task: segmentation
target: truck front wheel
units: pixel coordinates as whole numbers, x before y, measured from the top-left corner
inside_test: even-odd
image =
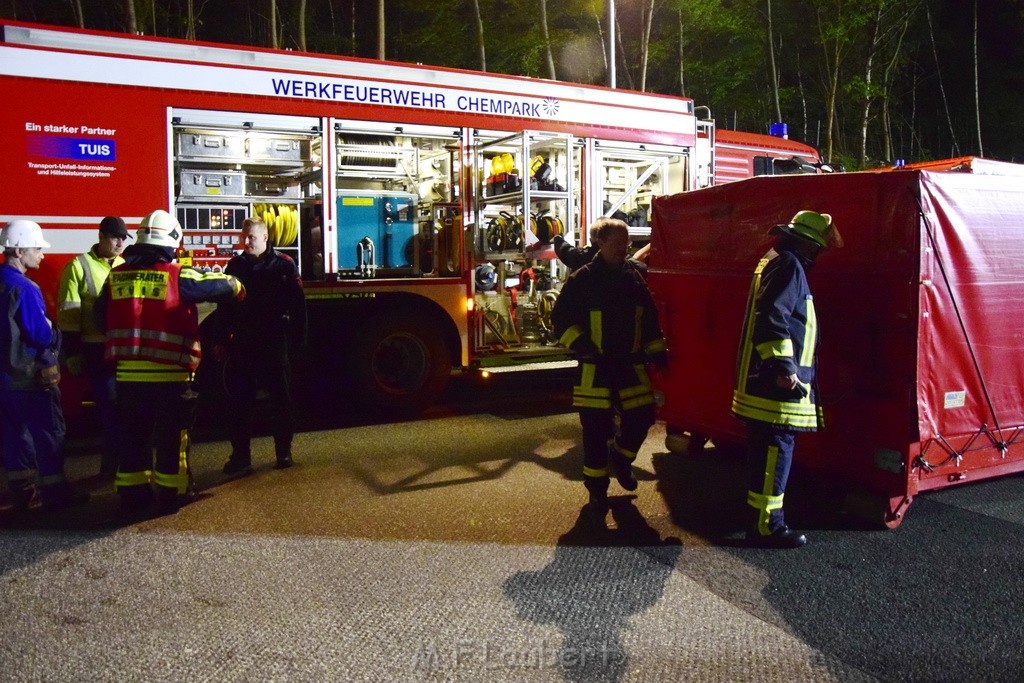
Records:
[[[364,400],[376,406],[400,413],[413,413],[420,412],[438,400],[448,381],[451,370],[451,361],[441,334],[426,321],[417,318],[389,315],[371,323],[359,334],[355,342],[353,356],[353,375],[356,385],[356,401]]]

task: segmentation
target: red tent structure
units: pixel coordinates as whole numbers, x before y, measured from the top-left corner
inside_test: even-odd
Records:
[[[921,492],[1024,470],[1024,184],[1015,176],[899,170],[811,176],[762,177],[654,200],[649,282],[658,304],[671,351],[671,368],[659,384],[666,397],[661,416],[671,430],[689,431],[701,445],[706,437],[721,445],[744,442],[743,424],[729,413],[744,308],[753,267],[774,241],[766,232],[803,208],[831,214],[847,245],[824,253],[809,273],[821,334],[818,375],[826,423],[825,431],[800,437],[795,464],[812,467],[850,486],[885,526],[896,527],[915,496]]]
[[[902,169],[911,170],[945,171],[970,173],[988,175],[1007,175],[1024,176],[1024,165],[1014,163],[988,159],[981,157],[966,156],[953,158],[920,162],[905,165]]]

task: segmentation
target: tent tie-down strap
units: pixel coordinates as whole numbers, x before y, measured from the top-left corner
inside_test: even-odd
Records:
[[[951,302],[970,354],[974,368],[987,404],[993,419],[995,429],[1002,437],[1002,430],[978,360],[958,303],[938,249],[938,245],[933,230],[921,201],[921,197],[916,194],[915,199],[919,210],[919,214],[924,225]],[[981,432],[987,432],[987,425],[982,425]]]
[[[982,424],[977,432],[959,449],[955,448],[940,434],[929,440],[920,454],[915,460],[913,465],[914,469],[922,468],[930,473],[954,460],[958,467],[966,453],[994,447],[1000,451],[1000,456],[1004,460],[1011,445],[1024,440],[1024,426],[1013,427],[1009,438],[1005,441],[1000,439],[989,429],[987,424]],[[934,444],[938,444],[936,448],[947,456],[940,462],[932,463],[925,458]],[[975,444],[983,434],[988,440],[976,446]]]

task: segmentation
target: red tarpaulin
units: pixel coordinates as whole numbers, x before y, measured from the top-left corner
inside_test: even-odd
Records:
[[[697,432],[721,443],[743,442],[743,426],[729,411],[743,313],[753,268],[774,241],[766,232],[804,208],[830,214],[846,241],[845,248],[825,252],[808,275],[821,329],[819,376],[826,430],[801,437],[795,462],[825,471],[885,502],[885,522],[894,526],[918,491],[1024,470],[1024,283],[1024,190],[1019,177],[907,170],[810,176],[764,177],[654,200],[650,280],[671,350],[671,369],[659,388],[666,394],[662,417],[670,427]]]

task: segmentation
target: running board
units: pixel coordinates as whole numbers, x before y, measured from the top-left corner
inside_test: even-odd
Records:
[[[570,359],[545,362],[539,362],[479,367],[478,371],[494,374],[526,371],[549,370],[572,368],[577,366],[577,361]]]

